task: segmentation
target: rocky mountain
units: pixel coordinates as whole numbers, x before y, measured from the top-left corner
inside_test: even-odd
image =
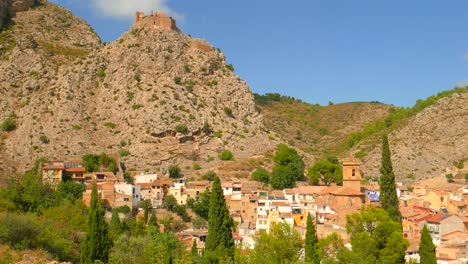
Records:
[[[446,168],[451,168],[454,162],[459,162],[468,158],[468,131],[466,127],[468,119],[468,90],[466,87],[444,92],[436,96],[432,96],[425,100],[420,100],[413,108],[401,108],[378,103],[348,103],[324,106],[308,104],[299,100],[274,94],[256,95],[256,100],[259,108],[264,117],[266,126],[278,134],[280,139],[303,150],[311,165],[316,160],[331,155],[335,155],[341,158],[352,156],[360,158],[362,162],[362,170],[367,177],[379,177],[379,173],[381,154],[381,138],[382,134],[388,134],[395,174],[398,180],[410,183],[416,180],[426,179],[445,173]]]
[[[14,123],[15,129],[1,132],[0,159],[4,170],[13,168],[23,170],[31,166],[34,160],[41,157],[54,158],[79,158],[82,154],[106,152],[116,157],[121,156],[129,170],[165,170],[169,164],[178,164],[188,172],[194,163],[199,163],[205,169],[218,163],[218,153],[224,149],[230,149],[236,158],[248,157],[271,149],[275,144],[267,138],[261,115],[256,110],[253,96],[246,83],[233,73],[232,65],[226,65],[224,54],[204,40],[193,38],[181,32],[170,19],[161,14],[155,14],[145,17],[141,14],[134,26],[113,43],[103,44],[88,24],[68,11],[50,3],[44,2],[30,10],[16,13],[12,26],[0,32],[0,121]]]
[[[455,161],[466,159],[468,155],[466,124],[468,109],[466,89],[432,100],[430,106],[413,111],[374,102],[345,103],[326,106],[308,104],[295,99],[273,94],[254,97],[245,82],[234,74],[233,66],[226,63],[224,53],[204,40],[190,37],[179,30],[174,20],[162,14],[136,14],[134,25],[113,43],[102,43],[91,27],[83,20],[74,16],[67,10],[47,2],[10,0],[0,2],[0,22],[12,17],[0,33],[0,174],[30,168],[36,159],[44,157],[51,159],[73,159],[89,153],[106,153],[122,160],[130,171],[165,171],[170,164],[179,164],[186,176],[195,176],[213,168],[222,174],[247,176],[260,163],[261,155],[273,149],[278,142],[286,142],[302,150],[308,166],[318,159],[332,154],[342,158],[352,155],[362,159],[365,176],[377,176],[380,162],[380,137],[384,132],[389,134],[395,170],[399,180],[428,178],[441,173]],[[227,164],[218,160],[218,153],[226,149],[232,151],[237,162]],[[403,117],[392,120],[400,111]]]
[[[468,94],[466,87],[464,92],[454,93],[449,96],[440,99],[432,105],[394,127],[388,131],[394,171],[398,180],[408,182],[430,178],[445,173],[446,168],[452,168],[453,164],[468,159]],[[362,157],[364,171],[370,176],[378,176],[381,156],[381,144],[377,136],[361,143],[353,148],[350,152],[355,154],[363,150],[368,153]]]

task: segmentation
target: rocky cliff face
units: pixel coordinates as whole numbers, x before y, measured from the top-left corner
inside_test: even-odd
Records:
[[[149,29],[135,26],[113,43],[101,45],[98,37],[86,23],[62,8],[47,3],[31,10],[16,14],[14,28],[2,33],[3,38],[11,40],[9,46],[0,52],[0,95],[0,120],[13,120],[17,126],[15,131],[1,133],[0,152],[3,168],[25,169],[38,157],[59,158],[73,158],[88,153],[105,152],[115,155],[123,148],[131,153],[123,159],[129,169],[165,170],[168,164],[176,163],[188,170],[195,161],[209,168],[217,159],[218,152],[226,148],[234,152],[235,157],[245,157],[268,150],[274,146],[266,138],[261,117],[256,110],[253,97],[246,83],[237,76],[227,67],[223,53],[215,49],[197,48],[200,42],[177,30]]]

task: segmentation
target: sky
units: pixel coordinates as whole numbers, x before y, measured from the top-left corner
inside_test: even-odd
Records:
[[[205,39],[225,53],[228,62],[234,65],[236,74],[246,81],[254,93],[278,93],[299,98],[307,102],[325,105],[330,101],[336,103],[356,101],[377,101],[400,106],[412,106],[417,100],[457,86],[468,85],[468,1],[462,0],[389,0],[385,1],[367,0],[299,0],[293,1],[267,0],[242,0],[230,1],[208,0],[49,0],[70,9],[74,14],[86,20],[96,31],[103,41],[114,41],[132,25],[135,11],[162,11],[177,19],[177,26],[184,32],[194,37]]]

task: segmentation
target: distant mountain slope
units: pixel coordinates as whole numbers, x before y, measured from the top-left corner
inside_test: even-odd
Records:
[[[329,155],[336,155],[342,158],[351,155],[362,159],[362,169],[366,176],[379,177],[381,136],[385,133],[389,134],[392,157],[397,178],[408,182],[412,181],[408,176],[417,180],[432,177],[443,173],[446,167],[451,167],[453,162],[468,158],[468,100],[468,87],[443,92],[424,100],[419,100],[413,108],[400,108],[377,103],[349,103],[325,106],[307,104],[299,100],[274,94],[261,96],[256,94],[257,105],[264,117],[266,126],[273,132],[278,134],[280,138],[302,149],[311,162]]]
[[[399,180],[410,182],[413,181],[407,176],[411,174],[417,179],[427,179],[444,173],[446,168],[451,168],[455,162],[467,159],[468,155],[468,88],[438,100],[432,105],[422,110],[414,116],[405,119],[399,124],[389,129],[389,138],[395,174]],[[380,138],[372,137],[353,147],[352,153],[364,152],[368,154],[362,156],[363,164],[363,170],[370,176],[379,175],[380,159]]]
[[[16,124],[16,130],[1,133],[0,156],[4,169],[16,168],[22,170],[29,167],[35,159],[42,157],[55,158],[77,158],[84,154],[106,152],[115,156],[124,152],[122,159],[130,170],[165,170],[169,164],[178,164],[189,176],[194,162],[208,168],[218,161],[218,152],[226,148],[232,151],[237,159],[270,150],[275,144],[267,138],[262,119],[255,107],[254,99],[246,83],[233,73],[232,66],[226,65],[223,53],[204,41],[187,36],[177,29],[149,28],[142,24],[135,25],[115,42],[105,45],[101,44],[96,34],[84,21],[74,16],[68,11],[49,3],[17,14],[12,27],[0,33],[0,37],[8,40],[9,46],[1,50],[0,71],[0,122],[10,120]]]
[[[362,130],[364,126],[382,119],[388,116],[389,110],[395,107],[376,102],[375,103],[361,102],[343,103],[324,106],[309,104],[296,99],[275,94],[259,95],[255,95],[258,108],[264,117],[266,126],[271,130],[275,132],[284,140],[308,153],[317,157],[324,156],[328,154],[339,154],[335,149],[338,143],[342,141],[353,132]]]

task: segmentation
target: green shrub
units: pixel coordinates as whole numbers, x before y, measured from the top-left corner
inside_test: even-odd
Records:
[[[187,125],[183,124],[178,124],[180,125],[177,125],[175,129],[176,131],[176,132],[184,134],[187,134],[189,131]]]
[[[79,125],[74,124],[76,125],[72,125],[72,129],[75,130],[80,130],[81,128],[81,126]]]
[[[116,128],[116,124],[115,124],[111,122],[107,122],[103,124],[105,125],[104,126],[109,128],[114,129]]]
[[[193,166],[193,170],[200,170],[201,168],[201,167],[199,163],[194,163]]]
[[[222,136],[222,131],[216,131],[214,134],[216,137],[221,138]]]
[[[449,173],[450,174],[446,174],[445,176],[447,180],[447,182],[451,183],[452,181],[453,183],[453,178],[454,178],[453,174]]]
[[[139,72],[136,72],[134,76],[134,78],[138,83],[141,82],[141,76]]]
[[[132,109],[135,110],[137,110],[143,107],[143,105],[141,104],[134,104],[133,106],[132,104]]]
[[[213,181],[216,176],[217,176],[215,172],[213,171],[208,171],[208,172],[204,174],[201,178],[202,180],[206,180]]]
[[[190,73],[191,72],[190,67],[188,64],[186,64],[182,67],[184,67],[184,72],[186,73]]]
[[[228,69],[232,72],[234,72],[234,66],[231,64],[227,64],[226,67]]]
[[[179,178],[181,175],[181,170],[179,166],[177,165],[170,165],[168,168],[169,177],[172,178]]]
[[[206,120],[203,125],[202,130],[204,133],[208,135],[212,133],[213,132],[210,126]]]
[[[121,157],[125,157],[129,155],[131,153],[127,150],[122,148],[122,149],[119,150],[119,154]]]
[[[48,144],[50,141],[47,136],[43,135],[40,136],[40,141],[44,144]]]
[[[178,77],[178,76],[174,78],[174,80],[175,84],[180,85],[182,81],[181,77]]]
[[[2,123],[1,128],[4,131],[8,132],[12,131],[16,129],[16,125],[14,121],[10,118],[6,120]]]
[[[231,151],[227,150],[223,150],[223,151],[219,153],[219,159],[222,160],[226,161],[229,160],[234,160],[234,157]]]
[[[264,183],[268,183],[270,178],[270,173],[265,169],[261,167],[259,168],[257,168],[252,174],[252,178],[257,181],[259,181]]]
[[[232,118],[233,116],[234,118],[233,114],[232,109],[228,107],[224,107],[223,112],[224,110],[224,112],[227,116]]]
[[[105,68],[100,68],[97,73],[97,76],[101,78],[102,78],[106,77]]]

